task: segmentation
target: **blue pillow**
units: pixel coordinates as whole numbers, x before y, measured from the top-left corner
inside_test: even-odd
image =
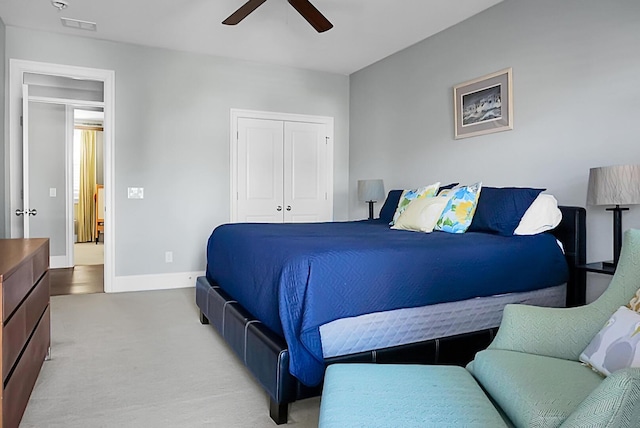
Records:
[[[438,195],[444,190],[449,190],[454,188],[454,187],[459,185],[458,181],[444,186],[440,186],[438,191]]]
[[[391,190],[388,195],[380,211],[379,218],[389,224],[393,219],[398,204],[403,191],[402,189],[398,190]]]
[[[483,187],[481,192],[473,219],[468,231],[471,232],[486,232],[503,236],[511,236],[518,225],[524,214],[531,204],[544,189],[522,188],[507,187],[503,188]]]

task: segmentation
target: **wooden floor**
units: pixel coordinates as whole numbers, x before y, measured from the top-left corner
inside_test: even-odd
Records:
[[[104,293],[104,265],[80,265],[73,268],[50,269],[50,296],[74,294],[79,294]]]

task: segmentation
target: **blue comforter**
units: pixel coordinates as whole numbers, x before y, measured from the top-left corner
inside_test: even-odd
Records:
[[[316,385],[321,381],[324,367],[319,328],[322,324],[341,318],[408,307],[414,307],[510,292],[521,292],[563,284],[568,279],[568,268],[563,255],[552,234],[504,237],[482,233],[451,234],[440,232],[428,234],[390,229],[384,222],[372,221],[306,224],[228,224],[217,227],[209,239],[207,250],[207,277],[226,291],[254,316],[275,332],[285,337],[290,355],[290,372],[306,385]]]

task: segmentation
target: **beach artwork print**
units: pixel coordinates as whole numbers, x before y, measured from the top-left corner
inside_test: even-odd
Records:
[[[496,85],[491,87],[467,94],[462,95],[463,115],[462,126],[468,126],[477,123],[500,119],[502,118],[501,99],[501,85]]]
[[[512,76],[512,69],[509,68],[454,86],[454,114],[455,124],[454,135],[456,139],[464,138],[513,129]]]

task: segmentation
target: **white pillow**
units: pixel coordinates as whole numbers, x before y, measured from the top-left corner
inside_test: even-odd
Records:
[[[562,218],[562,214],[558,207],[558,202],[554,196],[546,194],[540,194],[532,203],[524,214],[518,226],[514,231],[514,235],[535,235],[553,229],[558,226]]]
[[[608,375],[617,370],[630,367],[640,367],[640,314],[623,306],[616,311],[581,354],[579,359],[601,374]]]
[[[448,202],[449,197],[443,196],[436,197],[416,199],[410,202],[409,204],[396,221],[392,229],[426,232],[427,233],[432,232],[436,224]]]

